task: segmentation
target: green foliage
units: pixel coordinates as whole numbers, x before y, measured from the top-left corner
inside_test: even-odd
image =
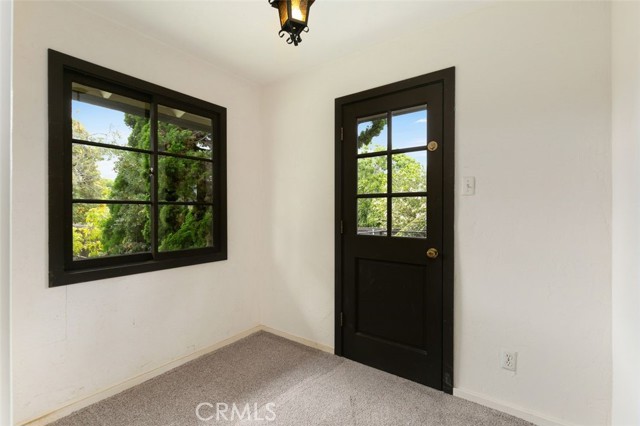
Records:
[[[395,236],[409,237],[424,236],[427,228],[426,223],[426,197],[404,197],[402,198],[394,198],[392,205],[393,214],[392,216],[393,232]]]
[[[359,228],[370,228],[378,230],[386,230],[387,224],[387,198],[364,198],[362,199],[358,199],[357,218]]]
[[[201,161],[162,156],[159,159],[159,196],[162,201],[187,201],[208,202],[212,202],[212,170],[211,163]]]
[[[151,250],[151,216],[149,206],[143,205],[117,204],[113,204],[108,207],[110,214],[108,218],[104,223],[102,239],[104,250],[104,254],[113,255],[118,255],[134,253],[147,252]]]
[[[212,142],[211,133],[182,127],[161,120],[158,124],[158,138],[161,151],[176,153],[204,158],[211,158]]]
[[[211,246],[213,242],[211,232],[211,228],[213,220],[212,211],[210,207],[196,206],[163,206],[160,211],[160,216],[159,233],[161,240],[159,251],[165,251],[178,250]]]
[[[426,199],[422,197],[394,197],[392,203],[392,223],[393,235],[400,236],[419,236],[426,231]],[[392,158],[392,189],[394,193],[426,192],[426,170],[421,163],[408,154],[394,154]],[[358,194],[387,194],[387,176],[388,172],[387,155],[376,156],[358,159],[358,176],[357,180]],[[364,198],[358,200],[357,219],[359,228],[370,228],[384,231],[387,227],[387,198]],[[367,153],[372,140],[382,132],[386,125],[386,119],[373,120],[371,125],[358,134],[358,148],[361,153]]]
[[[409,154],[396,154],[392,156],[393,192],[399,193],[406,192],[426,192],[426,170],[423,165]]]
[[[370,145],[372,139],[380,135],[380,134],[385,127],[387,123],[387,119],[385,117],[380,119],[375,119],[371,121],[371,125],[366,128],[359,133],[357,139],[357,149],[359,150]]]
[[[105,205],[99,205],[89,208],[85,208],[82,213],[83,219],[80,223],[74,220],[73,233],[73,252],[74,258],[87,258],[99,256],[103,253],[102,238],[103,231],[105,224],[109,217],[109,208]]]
[[[97,166],[97,162],[102,160],[103,156],[100,149],[91,146],[74,144],[72,148],[73,159],[72,168],[72,179],[74,198],[93,199],[99,198],[103,190],[100,180],[100,174]]]
[[[150,150],[151,149],[150,134],[150,121],[148,118],[131,114],[124,114],[124,123],[133,130],[128,139],[128,147]]]
[[[118,255],[151,251],[151,213],[149,207],[144,205],[109,204],[110,217],[104,224],[102,240],[105,255]],[[115,152],[114,168],[117,174],[112,187],[110,198],[116,200],[150,200],[150,180],[151,160],[149,155],[120,150]],[[129,114],[124,114],[124,123],[132,129],[127,145],[133,148],[149,149],[150,122],[147,118]]]
[[[382,154],[382,156],[370,157],[358,159],[358,193],[361,194],[387,193],[387,156]]]
[[[211,163],[165,156],[160,156],[158,182],[160,199],[164,201],[211,203],[212,199],[213,172]],[[177,206],[162,206],[159,213],[159,251],[169,251],[212,246],[213,242],[211,233],[213,218],[211,207],[199,206]],[[193,156],[203,158],[210,158],[213,145],[211,133],[182,127],[161,120],[158,124],[158,138],[161,151]]]
[[[73,249],[75,259],[146,252],[151,250],[152,211],[148,205],[114,204],[104,205],[76,204],[74,208]],[[111,150],[84,145],[74,144],[74,159],[73,178],[74,198],[91,199],[149,201],[151,192],[151,155],[115,149]],[[213,220],[211,207],[179,206],[162,206],[159,210],[159,250],[166,251],[205,247],[213,245],[211,228]],[[159,156],[159,200],[181,202],[185,201],[212,202],[212,163],[165,156]],[[160,151],[171,152],[210,158],[212,146],[211,133],[187,129],[169,123],[159,122]],[[132,130],[126,146],[143,149],[150,149],[150,122],[148,118],[124,113],[124,123]],[[100,178],[98,163],[107,158],[113,160],[116,176],[113,181],[106,181]],[[74,137],[83,140],[95,140],[80,123],[73,121]],[[102,135],[100,141],[115,139],[109,135]]]
[[[72,175],[73,197],[80,199],[98,199],[107,197],[110,190],[109,182],[101,179],[97,163],[103,159],[103,153],[99,148],[83,145],[74,144],[72,150],[73,157],[72,168]],[[86,204],[76,204],[73,209],[73,257],[78,258],[85,258],[97,256],[103,251],[101,242],[103,225],[109,212],[106,206]],[[92,137],[80,122],[72,120],[72,130],[75,138],[92,141]]]

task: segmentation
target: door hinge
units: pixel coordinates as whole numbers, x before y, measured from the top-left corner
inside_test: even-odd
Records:
[[[341,127],[340,138],[341,141],[343,141],[344,135],[344,131],[343,127]]]
[[[342,312],[340,314],[340,327],[343,327],[343,318],[344,316]]]
[[[343,234],[344,234],[344,230],[343,221],[341,221],[340,224],[340,233]]]

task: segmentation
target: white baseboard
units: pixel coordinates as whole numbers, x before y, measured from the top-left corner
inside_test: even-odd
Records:
[[[453,395],[460,398],[503,412],[530,422],[540,426],[579,426],[572,423],[545,415],[501,401],[496,400],[480,393],[459,388],[453,388]]]
[[[311,340],[294,335],[278,330],[272,328],[267,326],[260,326],[260,329],[270,333],[301,344],[329,353],[334,354],[334,348]]]

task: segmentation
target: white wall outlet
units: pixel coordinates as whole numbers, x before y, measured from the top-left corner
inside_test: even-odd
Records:
[[[516,371],[517,365],[517,352],[502,350],[501,353],[500,364],[501,368],[511,371]]]
[[[464,177],[463,178],[463,191],[462,195],[467,196],[475,195],[476,187],[475,177],[471,176],[466,176]]]

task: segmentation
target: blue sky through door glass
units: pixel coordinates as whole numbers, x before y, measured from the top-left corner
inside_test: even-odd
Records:
[[[392,119],[392,149],[399,149],[425,146],[427,142],[427,112],[426,105],[393,112]]]

